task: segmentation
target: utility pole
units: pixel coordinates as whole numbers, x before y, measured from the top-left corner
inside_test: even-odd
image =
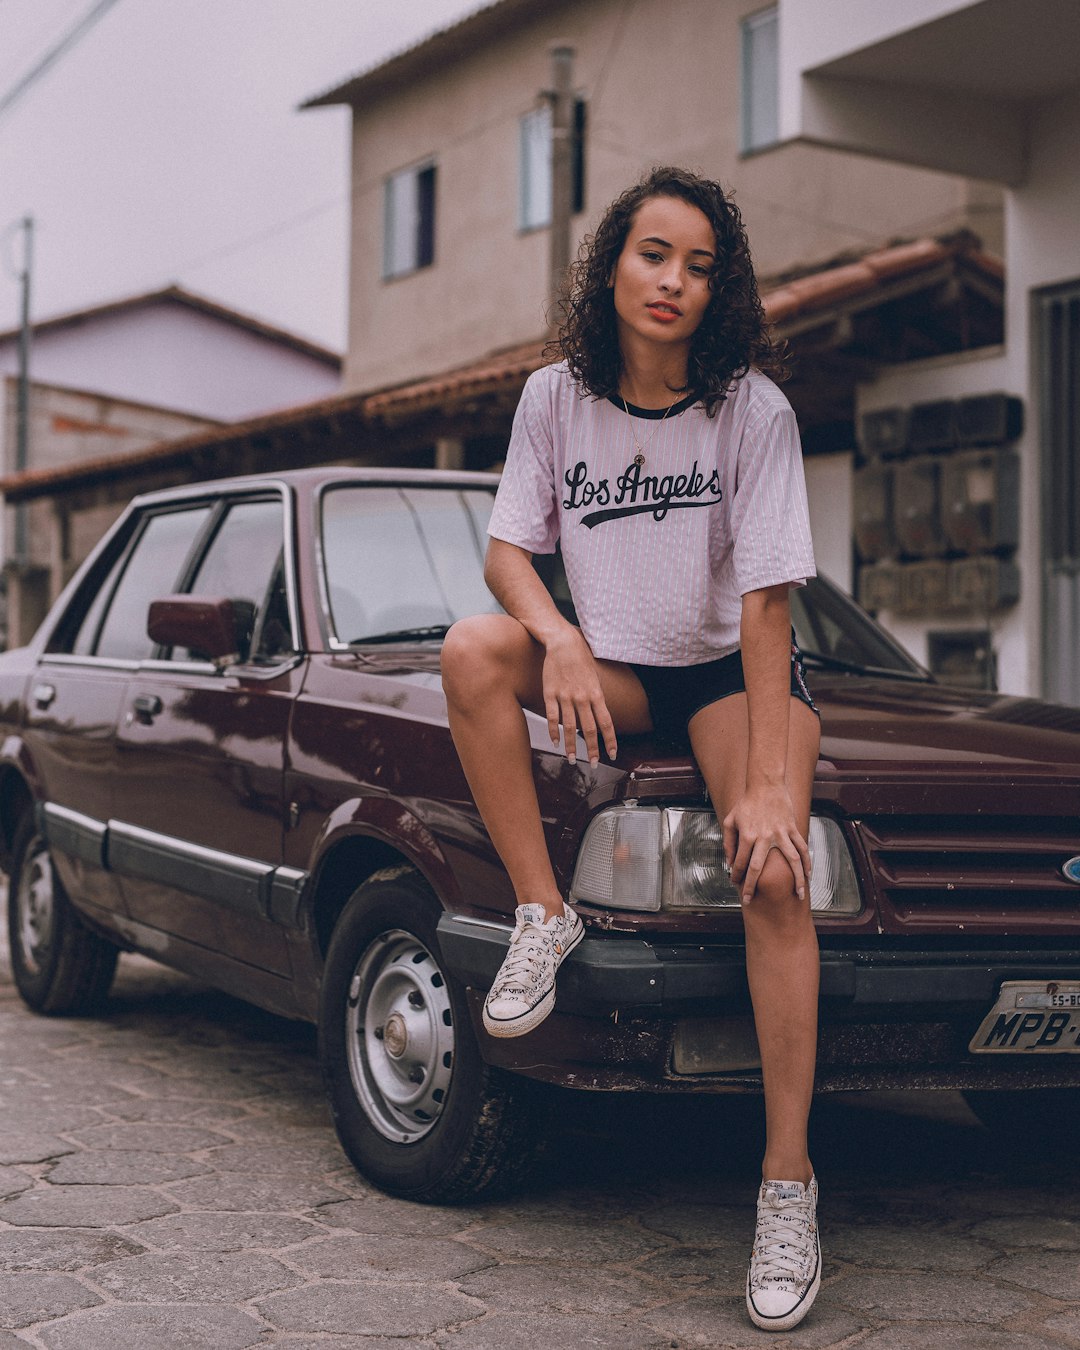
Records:
[[[552,84],[548,95],[551,105],[551,214],[549,268],[549,328],[553,336],[558,328],[558,299],[570,261],[570,223],[572,199],[572,167],[571,144],[574,48],[563,42],[556,42],[549,49],[552,61]]]
[[[22,268],[19,277],[21,284],[21,321],[18,350],[19,354],[18,383],[16,414],[16,450],[15,469],[19,474],[29,466],[29,371],[31,334],[30,321],[30,295],[32,264],[33,217],[27,216],[22,220],[23,240]],[[18,503],[15,509],[15,560],[20,563],[28,561],[27,517],[25,503]]]

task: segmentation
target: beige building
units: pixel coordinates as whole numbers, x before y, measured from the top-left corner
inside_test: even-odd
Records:
[[[793,270],[805,271],[846,251],[861,254],[897,238],[939,236],[966,225],[995,253],[1001,246],[1000,191],[975,180],[873,159],[817,144],[788,144],[761,155],[778,138],[776,7],[762,9],[750,0],[572,0],[498,0],[446,30],[304,105],[350,104],[353,108],[351,277],[348,353],[342,387],[352,392],[433,373],[534,339],[544,331],[548,272],[548,106],[543,93],[551,84],[550,43],[562,39],[573,46],[579,150],[573,237],[579,240],[614,196],[655,163],[681,163],[732,185],[747,223],[758,273],[763,282]]]
[[[1002,345],[979,353],[896,364],[863,381],[857,392],[859,419],[892,410],[938,421],[940,432],[909,440],[904,455],[875,467],[873,447],[864,445],[865,471],[895,478],[893,497],[908,506],[921,484],[923,523],[916,535],[885,544],[879,565],[899,576],[900,613],[893,601],[882,607],[885,619],[918,656],[931,659],[937,645],[982,647],[1002,690],[1080,706],[1080,233],[1080,7],[1072,0],[911,0],[902,8],[881,0],[780,0],[779,156],[802,146],[821,145],[916,165],[994,178],[1005,189],[1005,327]],[[950,585],[959,566],[969,576],[983,568],[982,604],[957,614]],[[979,436],[965,435],[963,408],[998,409]],[[950,432],[948,408],[958,413]]]

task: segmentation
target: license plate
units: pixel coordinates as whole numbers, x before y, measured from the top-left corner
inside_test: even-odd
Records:
[[[1002,984],[996,1001],[972,1038],[968,1049],[973,1053],[1080,1053],[1080,981],[1052,981],[1039,983],[1008,980]]]

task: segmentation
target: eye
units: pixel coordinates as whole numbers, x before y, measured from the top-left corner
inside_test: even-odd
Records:
[[[649,260],[663,261],[663,255],[655,250],[648,250],[642,252],[641,256]]]

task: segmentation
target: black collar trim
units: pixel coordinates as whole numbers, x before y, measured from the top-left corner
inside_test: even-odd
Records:
[[[607,400],[620,410],[624,410],[636,418],[658,420],[668,417],[677,416],[697,402],[700,398],[695,394],[691,394],[666,408],[643,408],[625,401],[620,395],[609,395]]]

